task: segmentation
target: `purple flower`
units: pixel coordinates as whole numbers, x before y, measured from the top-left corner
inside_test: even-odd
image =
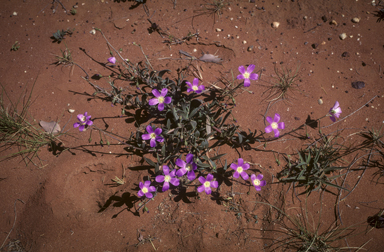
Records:
[[[257,80],[258,78],[258,74],[252,73],[255,67],[256,66],[252,64],[247,67],[247,70],[245,70],[244,66],[239,66],[239,71],[241,74],[237,76],[237,79],[244,79],[244,85],[245,87],[249,87],[250,85],[250,80]]]
[[[114,57],[110,57],[109,59],[108,57],[108,62],[112,63],[110,64],[115,64],[116,62],[116,58]]]
[[[334,122],[336,121],[336,117],[339,118],[339,117],[342,112],[340,106],[339,108],[339,103],[340,102],[336,101],[334,106],[330,109],[329,114],[331,115],[330,119]]]
[[[175,186],[178,186],[179,184],[179,179],[175,178],[174,179],[176,171],[175,169],[173,170],[169,173],[169,167],[165,165],[163,167],[163,172],[165,176],[161,175],[156,176],[156,178],[155,180],[159,183],[164,182],[162,190],[163,192],[168,190],[170,186],[169,183],[170,183]]]
[[[154,186],[150,186],[151,182],[149,181],[145,181],[144,184],[141,182],[139,184],[140,189],[137,196],[142,197],[145,195],[149,199],[153,197],[152,192],[155,192],[156,190]]]
[[[198,86],[199,82],[199,79],[198,78],[194,78],[193,83],[192,85],[190,82],[186,82],[186,84],[190,87],[187,90],[187,92],[189,92],[193,91],[198,94],[199,94],[206,88],[202,85]]]
[[[168,104],[171,103],[172,99],[171,97],[165,97],[168,91],[166,88],[163,88],[161,91],[161,93],[157,92],[159,91],[155,89],[152,90],[153,95],[157,98],[150,99],[149,101],[149,105],[153,106],[154,105],[159,104],[158,106],[158,110],[161,111],[165,110],[164,109],[164,103]]]
[[[250,165],[248,163],[244,163],[243,159],[241,158],[238,159],[238,164],[233,163],[229,166],[236,171],[235,172],[233,176],[234,177],[238,179],[240,174],[244,180],[247,180],[249,177],[247,173],[244,171],[250,168]]]
[[[218,181],[213,181],[211,180],[215,177],[211,174],[208,174],[206,179],[203,177],[201,175],[198,179],[202,185],[197,188],[197,191],[200,193],[204,191],[207,193],[205,194],[211,194],[211,188],[209,187],[217,188],[219,186]]]
[[[79,131],[81,131],[81,132],[85,130],[85,126],[87,125],[90,126],[94,123],[89,119],[92,117],[87,115],[87,112],[83,113],[85,114],[81,114],[77,115],[77,119],[80,121],[73,124],[74,129],[75,128],[79,127]]]
[[[280,133],[278,129],[283,129],[285,128],[285,124],[284,122],[278,123],[280,120],[280,116],[279,114],[275,114],[273,121],[271,117],[267,117],[266,119],[269,124],[270,122],[270,125],[265,128],[265,132],[267,133],[274,132],[274,136],[277,138],[279,137]]]
[[[146,128],[146,129],[149,134],[143,134],[142,137],[143,140],[150,140],[150,145],[152,148],[156,146],[156,141],[159,142],[163,142],[164,140],[164,138],[160,136],[158,136],[162,133],[162,129],[160,128],[156,128],[154,132],[153,128],[149,125]]]
[[[261,191],[261,187],[265,186],[266,185],[266,181],[265,180],[261,180],[263,179],[263,175],[261,174],[260,173],[257,177],[255,174],[252,174],[251,177],[252,184],[254,185],[257,191]]]
[[[190,180],[194,180],[196,176],[195,175],[194,171],[197,169],[197,165],[193,162],[193,153],[192,155],[191,153],[186,156],[186,160],[187,162],[182,161],[184,160],[178,159],[176,161],[176,165],[180,167],[180,168],[176,173],[177,176],[181,177],[186,173],[188,172],[187,177]]]

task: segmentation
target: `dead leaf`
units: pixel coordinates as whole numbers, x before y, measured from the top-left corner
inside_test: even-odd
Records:
[[[222,59],[217,56],[210,54],[204,54],[203,56],[199,58],[199,60],[205,62],[216,63],[218,64],[222,62]]]
[[[51,122],[47,122],[40,120],[40,125],[46,132],[54,134],[61,132],[61,128],[59,124],[58,123],[53,121]]]

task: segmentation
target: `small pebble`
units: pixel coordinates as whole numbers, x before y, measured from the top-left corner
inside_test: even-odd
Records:
[[[343,52],[341,56],[344,57],[350,57],[350,54],[347,52]]]
[[[323,100],[321,99],[319,99],[318,102],[319,105],[322,105],[323,104]]]
[[[218,32],[219,32],[223,31],[219,28],[216,28],[217,33]]]
[[[360,19],[361,18],[355,17],[352,19],[353,24],[354,23],[359,23]]]
[[[241,43],[246,44],[248,42],[245,40]]]
[[[69,109],[69,111],[68,109],[69,113],[74,113],[76,111],[73,109]]]
[[[338,23],[334,20],[332,20],[330,24],[336,25],[337,27]]]
[[[351,85],[352,87],[356,89],[360,89],[365,87],[365,82],[361,81],[354,81],[356,82],[352,82]]]
[[[347,37],[346,33],[343,33],[339,35],[339,38],[342,40],[346,39]]]
[[[13,12],[13,16],[17,16],[17,12]]]
[[[254,47],[255,46],[249,46],[247,50],[250,51],[252,51]]]
[[[273,28],[278,28],[280,24],[279,22],[273,22],[272,25]]]

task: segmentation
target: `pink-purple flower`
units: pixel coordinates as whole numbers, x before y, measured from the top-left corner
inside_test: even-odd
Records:
[[[179,184],[179,179],[175,178],[176,169],[175,171],[175,169],[170,172],[169,173],[169,168],[167,165],[163,165],[163,170],[164,176],[162,175],[158,175],[155,180],[159,183],[165,182],[163,184],[162,192],[167,191],[170,187],[169,183],[170,183],[175,186],[178,186]]]
[[[156,141],[159,142],[163,142],[164,140],[164,138],[160,136],[158,136],[162,133],[162,129],[160,128],[156,128],[154,131],[153,129],[149,124],[146,128],[148,134],[143,134],[142,137],[143,140],[150,140],[150,145],[152,148],[156,146]]]
[[[192,85],[190,82],[186,82],[186,84],[190,87],[187,90],[187,92],[189,92],[193,91],[198,94],[199,94],[205,89],[204,85],[200,85],[199,87],[198,83],[199,85],[199,80],[198,78],[194,78],[193,83]]]
[[[115,64],[116,62],[116,58],[114,57],[110,57],[109,59],[108,57],[108,62],[112,63],[110,64]]]
[[[247,69],[246,71],[244,66],[239,66],[239,71],[241,74],[237,76],[237,79],[244,79],[244,85],[245,87],[249,87],[250,85],[250,80],[257,80],[258,78],[258,74],[252,73],[255,67],[256,66],[252,64],[247,67]]]
[[[219,186],[218,181],[212,181],[214,177],[212,174],[208,174],[206,180],[204,177],[200,176],[198,179],[202,185],[197,188],[197,191],[200,193],[204,191],[207,193],[205,194],[211,194],[211,187],[216,188]]]
[[[167,88],[163,88],[160,94],[158,90],[154,89],[152,91],[153,95],[157,98],[150,99],[149,101],[149,105],[151,105],[151,106],[159,104],[158,106],[158,110],[161,111],[165,110],[164,109],[164,103],[167,104],[171,103],[172,99],[171,97],[166,97],[168,90]]]
[[[94,123],[91,120],[91,116],[89,115],[88,117],[87,112],[83,113],[85,114],[81,114],[77,115],[77,119],[80,121],[73,124],[74,129],[75,128],[79,127],[79,131],[81,131],[81,132],[85,130],[85,126],[87,125],[90,126]]]
[[[265,128],[265,132],[267,133],[274,132],[274,136],[277,138],[279,137],[280,133],[278,129],[284,129],[285,127],[285,123],[283,122],[278,123],[280,120],[280,116],[279,114],[275,114],[274,117],[273,121],[272,118],[268,116],[266,119],[269,124],[270,122],[270,125]]]
[[[329,114],[331,115],[330,119],[334,122],[336,121],[336,117],[339,118],[341,113],[342,113],[340,106],[339,108],[339,103],[340,102],[336,101],[334,106],[330,109]]]
[[[255,187],[257,191],[261,191],[261,187],[265,186],[266,185],[266,181],[265,180],[261,180],[263,179],[263,175],[261,174],[257,175],[253,174],[251,176],[252,185],[254,185],[254,187]]]
[[[247,180],[249,177],[247,173],[245,171],[249,169],[250,167],[251,166],[247,163],[244,163],[243,159],[241,158],[238,159],[238,164],[233,163],[229,166],[236,171],[235,172],[233,176],[233,177],[238,178],[239,178],[239,174],[245,180]]]
[[[197,165],[193,162],[193,154],[189,153],[186,157],[186,162],[182,161],[184,160],[178,159],[176,161],[176,165],[180,167],[180,168],[176,173],[177,176],[181,177],[186,173],[187,173],[187,177],[189,180],[193,180],[197,177],[196,176],[194,171],[197,169]]]
[[[155,192],[156,190],[154,186],[151,186],[151,182],[149,181],[145,181],[144,183],[140,182],[139,185],[140,191],[139,189],[138,195],[139,197],[143,197],[144,196],[150,199],[151,198],[153,198],[152,192]]]

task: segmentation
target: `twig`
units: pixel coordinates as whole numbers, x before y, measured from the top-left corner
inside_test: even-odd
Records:
[[[362,106],[358,109],[348,115],[341,119],[340,119],[337,121],[327,126],[320,127],[322,128],[326,128],[331,126],[342,121],[352,115],[360,110],[373,100],[377,97],[379,96],[375,96],[372,98]]]
[[[17,201],[19,201],[23,203],[24,204],[25,204],[24,201],[20,200],[21,199],[16,199],[14,203],[14,210],[15,216],[13,225],[11,229],[5,239],[3,243],[0,248],[0,250],[2,249],[5,243],[13,230],[14,229],[17,217],[16,206]]]
[[[139,46],[142,52],[142,53],[144,56],[146,60],[154,72],[154,69],[149,61],[142,48],[140,44],[135,44],[137,43],[133,42],[133,45]]]

